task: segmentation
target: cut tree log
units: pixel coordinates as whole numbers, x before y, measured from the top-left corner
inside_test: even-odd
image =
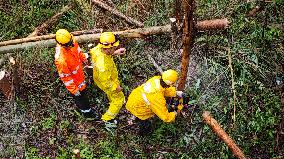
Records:
[[[223,130],[219,124],[210,114],[210,112],[206,111],[202,114],[204,120],[206,124],[207,123],[216,134],[219,137],[223,140],[235,156],[239,159],[246,159],[246,157],[243,152],[235,143],[227,133]]]
[[[118,11],[119,10],[113,8],[106,4],[98,0],[93,0],[91,1],[100,7],[109,11],[113,14],[121,18],[122,18],[128,22],[128,23],[133,24],[139,27],[143,27],[144,25],[143,23],[136,20],[130,17],[128,17],[122,13]]]
[[[176,88],[180,91],[183,91],[185,87],[188,70],[189,61],[189,57],[194,40],[193,30],[194,26],[193,15],[193,6],[194,0],[183,0],[182,3],[184,11],[185,17],[184,22],[183,35],[182,40],[183,38],[183,48],[181,66],[181,74],[179,80],[178,87]]]
[[[229,22],[227,18],[222,18],[224,19],[216,19],[210,20],[206,20],[199,22],[197,22],[196,26],[194,27],[196,27],[198,31],[214,30],[220,29],[224,29],[228,27],[229,26]]]
[[[74,7],[74,3],[71,3],[67,5],[62,8],[61,11],[53,16],[48,20],[47,21],[36,28],[35,28],[34,32],[29,35],[28,37],[32,37],[45,34],[47,29],[51,26],[58,22],[58,21],[63,14]]]

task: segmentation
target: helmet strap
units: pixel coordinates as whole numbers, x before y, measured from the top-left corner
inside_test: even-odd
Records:
[[[169,88],[171,86],[169,85],[168,85],[164,82],[162,78],[160,78],[160,85],[164,88]]]

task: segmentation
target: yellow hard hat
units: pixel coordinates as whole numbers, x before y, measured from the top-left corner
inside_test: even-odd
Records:
[[[100,43],[103,48],[110,48],[114,46],[118,46],[119,44],[119,39],[118,35],[116,35],[111,32],[105,32],[101,34],[100,37]]]
[[[170,70],[172,69],[168,70],[162,73],[162,78],[164,82],[168,85],[172,85],[175,84],[178,78],[178,73],[174,70]]]
[[[60,45],[67,46],[67,47],[72,45],[73,43],[73,37],[67,30],[63,29],[59,29],[56,33],[56,42],[60,44]]]

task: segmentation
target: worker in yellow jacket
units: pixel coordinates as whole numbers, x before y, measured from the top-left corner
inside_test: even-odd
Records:
[[[114,49],[119,45],[119,37],[111,32],[105,32],[100,35],[100,40],[98,45],[90,50],[91,57],[93,64],[93,77],[94,81],[99,88],[105,92],[109,100],[110,104],[108,109],[101,119],[105,121],[109,121],[115,118],[124,103],[125,99],[118,77],[118,72],[115,64],[113,60],[113,55],[119,55],[124,54],[126,48],[121,48],[117,50]]]
[[[156,114],[159,118],[165,122],[173,122],[177,114],[176,112],[169,112],[166,106],[166,102],[165,97],[169,97],[182,96],[183,91],[177,91],[173,86],[176,82],[178,78],[178,73],[173,70],[168,70],[164,72],[163,71],[162,76],[155,76],[150,79],[145,83],[133,90],[128,98],[126,105],[126,109],[131,112],[131,113],[142,121],[146,121],[148,119],[152,117]],[[143,127],[145,123],[142,122],[142,127],[140,127],[140,132],[142,128],[143,130],[148,128]]]

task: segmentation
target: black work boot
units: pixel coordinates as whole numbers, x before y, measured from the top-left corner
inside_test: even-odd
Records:
[[[100,120],[100,114],[91,108],[88,110],[81,110],[82,115],[86,118],[91,118],[95,120]]]

